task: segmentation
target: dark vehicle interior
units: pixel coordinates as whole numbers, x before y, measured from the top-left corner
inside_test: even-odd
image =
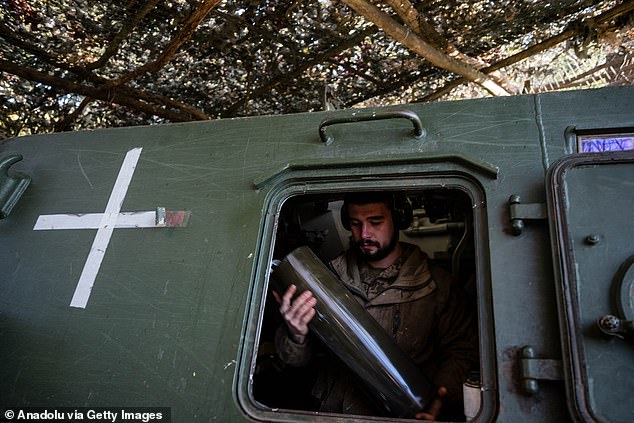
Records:
[[[434,263],[448,271],[467,293],[474,314],[476,309],[475,258],[473,235],[474,204],[470,195],[461,188],[433,188],[402,192],[412,204],[413,218],[409,228],[400,232],[400,241],[418,245]],[[343,193],[295,195],[284,202],[279,215],[273,255],[273,260],[280,260],[297,247],[308,246],[325,264],[346,250],[350,243],[350,233],[341,225],[340,212],[343,202]],[[293,368],[284,364],[276,355],[274,337],[276,329],[283,324],[278,305],[269,288],[261,324],[260,338],[256,342],[258,346],[256,363],[253,378],[253,397],[260,406],[271,409],[299,410],[312,411],[316,406],[310,394],[311,388],[318,375],[318,370],[312,367]],[[326,346],[322,345],[316,348],[319,354],[330,354]]]

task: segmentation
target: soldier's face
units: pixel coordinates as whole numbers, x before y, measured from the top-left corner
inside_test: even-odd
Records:
[[[394,224],[390,210],[385,203],[371,203],[367,204],[348,204],[348,213],[353,240],[361,255],[369,261],[376,261],[387,257],[394,248],[398,239],[395,231]]]

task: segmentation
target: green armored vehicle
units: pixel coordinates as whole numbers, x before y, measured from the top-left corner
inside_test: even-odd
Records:
[[[419,246],[433,261],[451,273],[467,294],[478,331],[479,362],[465,382],[465,419],[476,422],[634,422],[634,345],[632,338],[634,315],[634,88],[621,88],[427,104],[368,110],[348,110],[34,136],[5,141],[0,147],[0,406],[7,421],[16,421],[20,409],[89,410],[136,408],[148,411],[143,420],[186,422],[402,421],[406,418],[382,413],[370,416],[318,413],[308,399],[317,368],[289,368],[278,359],[272,337],[281,320],[271,292],[271,263],[304,246],[325,263],[348,248],[349,234],[339,219],[344,194],[359,191],[386,191],[402,193],[412,205],[412,225],[401,231],[401,239]]]

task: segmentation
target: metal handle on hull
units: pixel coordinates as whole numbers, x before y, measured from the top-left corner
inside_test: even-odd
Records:
[[[13,164],[22,160],[22,155],[14,154],[0,159],[0,219],[6,218],[10,213],[30,183],[31,182],[31,178],[25,175],[15,173],[9,176],[8,171]]]
[[[350,116],[337,118],[331,118],[323,120],[319,127],[319,132],[322,142],[328,145],[332,144],[334,141],[334,137],[326,133],[326,127],[336,124],[390,119],[403,118],[410,120],[414,127],[412,135],[415,139],[422,139],[426,134],[421,121],[417,114],[409,110],[396,110],[394,111],[386,111],[369,113],[354,113]]]
[[[317,300],[315,316],[310,324],[311,331],[317,336],[369,387],[369,391],[392,417],[412,417],[423,409],[432,400],[434,392],[433,385],[422,374],[417,366],[394,342],[381,326],[343,286],[333,274],[308,247],[299,247],[285,257],[272,274],[272,280],[277,291],[283,294],[290,284],[296,284],[299,293],[309,289]]]

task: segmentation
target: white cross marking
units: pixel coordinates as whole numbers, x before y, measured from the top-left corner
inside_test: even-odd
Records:
[[[99,229],[103,213],[89,213],[85,214],[64,214],[40,215],[33,230],[50,230],[73,229]],[[142,211],[138,212],[120,212],[114,228],[150,228],[162,226],[156,223],[157,215],[157,211]]]
[[[34,230],[58,229],[87,229],[96,228],[97,232],[70,304],[70,307],[85,308],[112,234],[115,227],[146,227],[149,215],[151,213],[155,216],[155,212],[125,213],[120,213],[121,208],[141,153],[142,148],[136,148],[127,152],[113,188],[105,210],[103,214],[67,215],[43,215],[38,218]],[[140,216],[136,221],[144,224],[142,225],[130,223]],[[119,221],[120,216],[125,218]]]

